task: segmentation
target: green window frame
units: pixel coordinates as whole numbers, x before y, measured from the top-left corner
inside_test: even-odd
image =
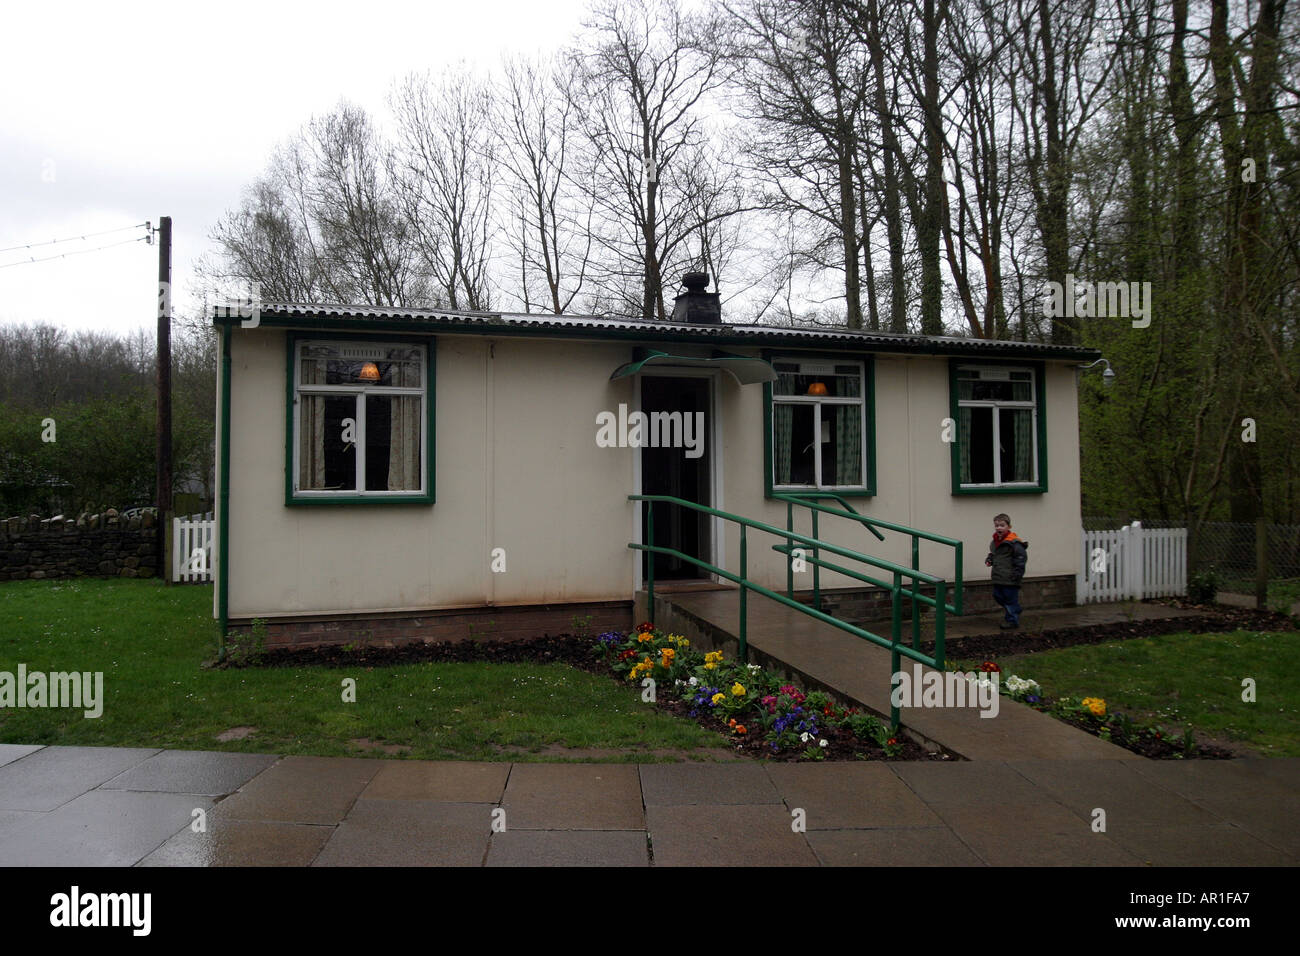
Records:
[[[952,421],[950,447],[953,494],[1040,494],[1048,491],[1045,363],[990,360],[954,359],[950,361],[950,414]]]
[[[291,332],[286,334],[285,502],[286,506],[428,504],[435,503],[435,392],[436,340],[432,337]],[[302,418],[308,397],[341,403],[354,402],[352,451],[353,487],[301,489]],[[377,450],[382,457],[384,445],[367,441],[367,421],[373,416],[379,421],[379,400],[386,400],[390,442],[395,432],[401,432],[406,442],[418,444],[418,450],[400,464],[409,470],[414,457],[420,469],[419,488],[394,490],[367,488],[370,478],[380,465],[371,466],[368,460]],[[379,383],[348,377],[343,371],[350,362],[359,367],[372,358],[381,374]],[[325,381],[304,383],[303,358],[312,359],[304,350],[321,351],[319,364],[313,373]],[[396,408],[401,399],[420,401],[404,425],[398,422]],[[404,354],[411,362],[400,376],[391,369],[402,364],[388,358]],[[420,362],[420,370],[413,371],[414,361]],[[366,449],[365,455],[356,454],[357,449]]]
[[[778,374],[777,383],[764,383],[764,487],[767,498],[777,493],[819,494],[832,493],[846,497],[871,497],[876,491],[874,359],[870,354],[786,353],[764,351],[763,357],[772,363]],[[807,395],[805,383],[825,379],[826,395]],[[839,456],[843,448],[857,444],[857,467]],[[832,473],[844,467],[853,470],[858,480],[841,481]],[[792,448],[799,436],[810,439],[820,437],[802,449]],[[800,467],[792,461],[798,451],[804,452]],[[798,472],[803,481],[792,480]],[[787,472],[783,481],[778,469]],[[823,445],[830,449],[830,454],[823,453]],[[788,453],[780,453],[784,444]]]

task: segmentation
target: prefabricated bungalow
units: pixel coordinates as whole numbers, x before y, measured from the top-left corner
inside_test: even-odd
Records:
[[[667,321],[547,315],[489,314],[313,304],[262,304],[254,318],[217,311],[221,339],[215,614],[226,628],[244,628],[261,618],[271,644],[506,637],[632,625],[634,597],[652,571],[656,586],[705,587],[724,581],[706,565],[739,573],[739,524],[685,505],[631,501],[633,495],[664,495],[782,528],[795,510],[797,532],[809,534],[811,514],[775,494],[832,495],[862,514],[962,540],[968,610],[991,606],[983,562],[994,513],[1007,512],[1030,547],[1024,604],[1029,608],[1073,603],[1081,545],[1077,394],[1079,369],[1099,354],[1087,349],[1005,341],[723,323],[718,300],[695,275]],[[910,541],[898,534],[879,542],[859,523],[823,515],[818,539],[908,565]],[[787,588],[791,563],[773,536],[749,534],[747,579],[776,590]],[[952,581],[953,551],[924,543],[920,566]],[[826,571],[820,583],[829,595],[870,596],[863,583]],[[654,543],[700,562],[635,549],[653,529]],[[807,593],[812,577],[801,571],[794,587]]]

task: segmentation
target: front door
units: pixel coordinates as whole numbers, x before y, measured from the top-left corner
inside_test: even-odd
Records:
[[[711,507],[711,458],[710,379],[701,377],[669,376],[641,376],[641,407],[646,424],[641,447],[642,494],[669,496]],[[654,507],[654,545],[668,547],[692,557],[712,563],[711,517],[707,514],[667,502],[646,503],[644,508]],[[708,578],[710,572],[672,555],[645,552],[645,561],[653,559],[655,580]],[[649,543],[643,510],[642,542]]]

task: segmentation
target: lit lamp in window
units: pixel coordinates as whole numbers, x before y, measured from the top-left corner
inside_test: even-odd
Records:
[[[808,386],[806,394],[810,396],[826,396],[828,393],[827,386],[823,383],[819,381],[815,381]]]
[[[362,366],[358,376],[359,380],[365,382],[376,382],[380,381],[381,376],[377,365],[373,362],[365,362]]]

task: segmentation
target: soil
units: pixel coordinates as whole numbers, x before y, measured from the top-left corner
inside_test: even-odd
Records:
[[[962,659],[988,659],[1055,649],[1173,633],[1212,633],[1238,630],[1259,631],[1297,630],[1295,622],[1285,615],[1270,611],[1262,611],[1215,604],[1196,604],[1180,599],[1148,600],[1142,603],[1195,610],[1196,616],[1089,625],[1085,627],[1042,629],[1026,628],[951,639],[946,642],[947,656]],[[922,643],[922,651],[931,651],[934,646],[932,641]]]

